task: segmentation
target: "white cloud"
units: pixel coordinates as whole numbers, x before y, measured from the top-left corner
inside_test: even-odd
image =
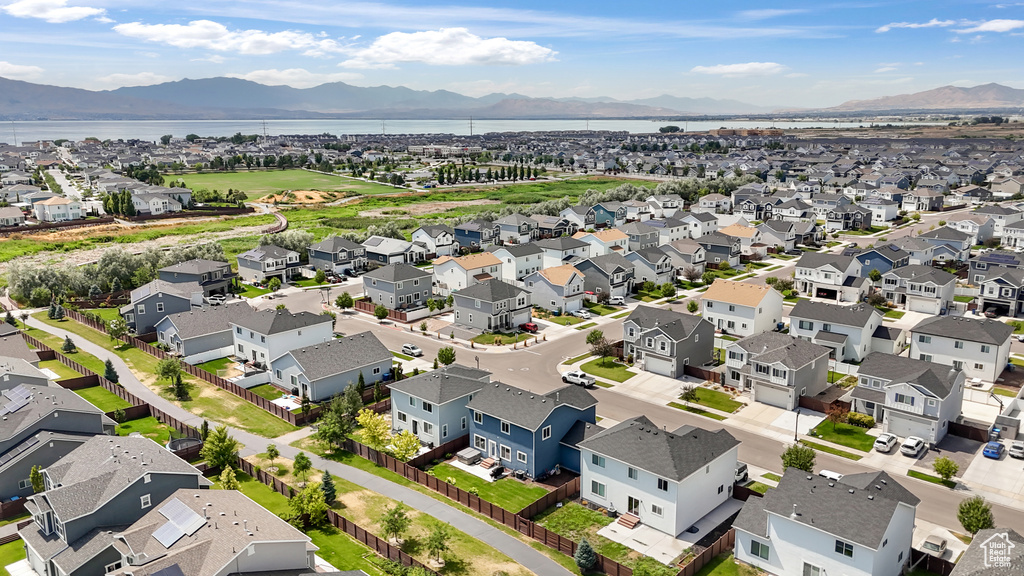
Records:
[[[195,58],[190,61],[197,62],[209,62],[213,63],[218,64],[224,63],[227,59],[225,57],[218,55],[212,55],[202,58]]]
[[[955,30],[955,32],[960,34],[990,32],[995,32],[999,33],[1008,32],[1024,27],[1024,20],[1002,19],[996,19],[988,21],[981,22],[967,28]]]
[[[257,70],[242,74],[234,73],[225,75],[229,77],[243,79],[267,85],[286,85],[297,88],[307,88],[330,82],[342,82],[361,79],[363,74],[355,73],[316,73],[300,68],[282,70],[272,69]]]
[[[809,12],[805,9],[753,9],[739,12],[738,15],[741,19],[750,20],[761,20]]]
[[[68,0],[20,0],[0,7],[3,11],[12,16],[20,18],[37,18],[52,23],[62,23],[80,20],[89,17],[100,16],[105,13],[105,9],[80,6],[68,6]]]
[[[114,30],[125,36],[169,45],[181,48],[199,48],[225,52],[234,52],[250,55],[266,55],[291,50],[305,50],[307,55],[321,55],[332,52],[340,52],[341,46],[335,41],[328,38],[319,38],[312,34],[295,31],[268,32],[259,30],[230,30],[222,24],[208,20],[195,20],[186,25],[172,24],[145,24],[138,22],[115,25]]]
[[[13,64],[5,61],[0,61],[0,77],[17,80],[32,80],[37,79],[42,76],[44,70],[38,66],[22,65]]]
[[[786,78],[800,78],[807,77],[810,75],[807,73],[794,72],[785,75]]]
[[[747,63],[725,64],[710,66],[696,66],[690,70],[694,73],[716,75],[727,77],[758,76],[773,75],[784,71],[788,68],[781,64],[772,62],[751,62]]]
[[[105,76],[98,79],[101,84],[115,88],[119,87],[134,86],[145,86],[157,84],[174,80],[174,78],[150,72],[135,73],[137,74],[116,73]]]
[[[895,66],[884,66],[874,70],[874,73],[884,73],[897,71],[899,69]]]
[[[432,65],[459,66],[464,65],[521,65],[552,61],[557,52],[529,41],[516,41],[501,37],[485,38],[472,34],[466,28],[443,28],[438,30],[409,33],[395,32],[376,38],[368,47],[357,50],[341,66],[353,68],[391,68],[400,63],[417,62]]]
[[[954,20],[940,20],[934,18],[927,22],[921,23],[899,22],[887,24],[876,29],[876,33],[884,33],[894,29],[913,29],[922,28],[945,27],[955,26],[958,22]]]

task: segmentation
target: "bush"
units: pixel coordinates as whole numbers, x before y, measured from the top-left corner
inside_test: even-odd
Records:
[[[852,412],[850,412],[847,417],[847,421],[849,424],[865,428],[873,428],[875,425],[875,419],[869,415]]]

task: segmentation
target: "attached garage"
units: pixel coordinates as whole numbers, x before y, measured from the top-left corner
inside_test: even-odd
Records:
[[[675,370],[675,361],[670,359],[665,359],[646,353],[644,356],[644,369],[649,372],[673,378],[677,377]]]
[[[934,315],[938,315],[941,310],[941,301],[933,298],[929,299],[923,298],[909,298],[907,302],[907,309],[912,312],[916,312]]]
[[[896,435],[902,438],[909,436],[916,436],[921,438],[928,442],[932,442],[936,441],[932,429],[933,424],[930,422],[918,421],[908,416],[891,411],[886,411],[883,430]]]
[[[755,383],[753,388],[754,394],[754,400],[760,403],[778,407],[787,410],[791,410],[795,408],[795,401],[791,400],[795,393],[793,390],[776,388],[759,383]]]

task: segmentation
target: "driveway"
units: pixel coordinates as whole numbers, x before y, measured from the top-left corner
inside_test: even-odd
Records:
[[[974,457],[968,469],[962,474],[961,479],[971,487],[977,486],[989,492],[994,500],[1006,502],[1010,499],[1024,498],[1024,461],[1011,458],[1004,453],[1003,457],[999,460],[985,458],[979,451]]]
[[[948,435],[938,443],[936,450],[925,451],[913,466],[923,472],[934,475],[933,464],[939,457],[946,457],[956,462],[962,474],[966,472],[974,460],[979,455],[984,443],[960,437]]]

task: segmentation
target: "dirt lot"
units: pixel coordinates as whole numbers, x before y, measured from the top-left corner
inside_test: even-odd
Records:
[[[865,128],[838,128],[804,129],[787,131],[787,134],[804,139],[841,137],[866,138],[1004,138],[1011,135],[1020,136],[1022,125],[1017,123],[1013,124],[1003,124],[998,126],[991,124],[964,126],[899,126],[866,128],[870,122],[864,122]],[[920,116],[908,113],[908,117]]]
[[[474,200],[415,203],[400,208],[390,207],[361,211],[359,215],[365,217],[383,217],[398,215],[418,216],[441,212],[454,208],[463,207],[469,205],[493,205],[500,204],[500,201],[488,199],[478,199]]]
[[[345,197],[345,192],[327,191],[301,190],[278,194],[271,194],[261,198],[262,202],[272,203],[277,202],[281,204],[301,205],[308,204],[319,204],[332,202]]]

